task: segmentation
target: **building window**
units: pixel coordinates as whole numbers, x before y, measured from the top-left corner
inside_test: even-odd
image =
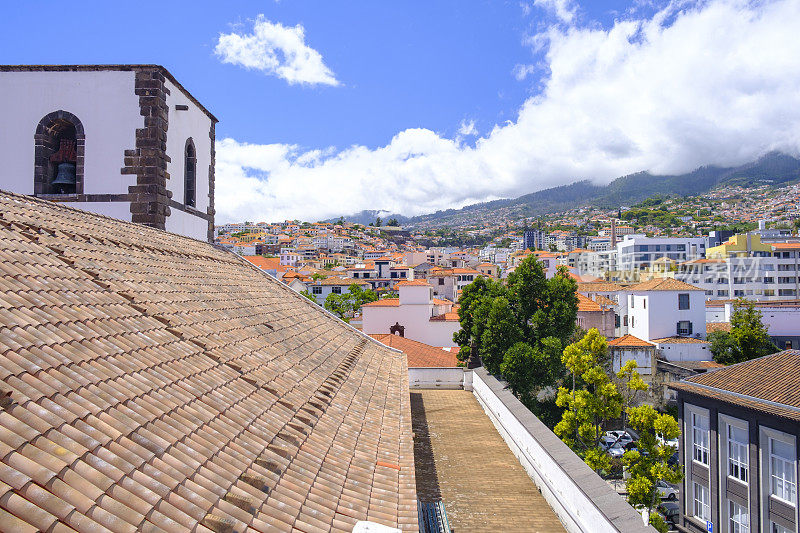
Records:
[[[793,533],[789,528],[785,527],[774,522],[771,522],[771,524],[770,533]]]
[[[312,286],[312,294],[317,295],[321,295],[322,293],[322,287],[318,286],[314,286],[313,288]]]
[[[795,451],[793,445],[785,441],[770,437],[769,440],[769,462],[771,484],[770,487],[770,494],[793,505],[796,498],[795,463]]]
[[[729,424],[727,424],[727,442],[728,464],[728,476],[746,483],[748,482],[748,443],[749,441],[746,429]]]
[[[444,285],[444,278],[439,278],[438,283],[440,286],[443,285]]]
[[[339,286],[333,286],[331,290],[332,293],[337,294],[341,294],[341,287]]]
[[[703,521],[710,520],[710,496],[708,487],[699,484],[695,482],[693,485],[693,500],[694,506],[693,511],[693,515],[697,518]]]
[[[707,416],[692,411],[691,415],[692,437],[692,446],[693,460],[705,465],[709,465],[709,421]]]
[[[66,111],[60,110],[46,115],[37,126],[34,137],[34,195],[67,194],[83,194],[85,134],[81,121],[74,115]]]
[[[184,178],[184,202],[185,206],[196,207],[196,153],[194,144],[192,138],[186,140],[185,151]]]
[[[687,293],[688,294],[678,294],[678,309],[681,310],[688,310],[690,307],[689,296],[691,296]]]
[[[749,533],[749,518],[747,508],[737,504],[734,502],[729,500],[729,533]]]
[[[676,328],[677,334],[682,336],[691,335],[693,330],[691,321],[679,321]]]

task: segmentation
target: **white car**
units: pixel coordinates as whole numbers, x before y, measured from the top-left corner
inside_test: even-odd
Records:
[[[677,438],[666,440],[660,435],[656,435],[656,439],[659,444],[663,446],[672,446],[676,451],[678,448],[678,440]]]
[[[607,450],[616,446],[624,447],[639,439],[637,434],[631,430],[626,431],[622,430],[614,430],[612,431],[607,431],[601,440],[601,446]]]
[[[661,499],[671,500],[672,501],[677,500],[679,490],[674,486],[660,479],[656,484],[657,489],[659,493]]]

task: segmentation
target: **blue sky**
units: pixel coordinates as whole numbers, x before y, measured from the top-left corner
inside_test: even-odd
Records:
[[[263,0],[219,2],[146,2],[14,3],[0,22],[0,60],[4,63],[157,63],[165,66],[218,117],[218,202],[221,220],[301,218],[316,219],[370,208],[415,214],[492,198],[516,195],[586,177],[601,182],[635,170],[682,171],[704,163],[735,164],[774,148],[794,153],[799,145],[796,113],[780,113],[780,109],[798,105],[797,80],[797,1],[577,2],[573,0],[366,2]],[[41,31],[43,13],[56,22]],[[302,55],[284,71],[293,51]],[[260,30],[268,39],[248,41]],[[262,68],[245,68],[256,61]]]

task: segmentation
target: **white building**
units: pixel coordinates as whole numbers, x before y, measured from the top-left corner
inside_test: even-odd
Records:
[[[629,333],[637,338],[653,342],[661,352],[661,356],[669,361],[710,360],[711,356],[706,339],[706,316],[704,290],[670,278],[648,280],[628,288],[629,294],[628,299]]]
[[[366,282],[347,278],[331,277],[324,279],[315,281],[308,285],[308,290],[318,304],[323,305],[329,294],[344,294],[349,293],[349,287],[354,284],[360,285],[362,289],[370,289],[370,285]]]
[[[658,238],[648,237],[638,234],[624,236],[623,240],[617,243],[617,254],[616,261],[618,270],[629,271],[645,269],[650,267],[656,259],[664,258],[679,262],[704,257],[705,251],[706,239],[702,237]]]
[[[800,349],[800,301],[794,300],[792,301],[758,301],[752,302],[756,309],[761,312],[761,321],[766,327],[771,340],[781,349]],[[735,309],[735,301],[728,300],[726,301],[712,301],[706,302],[706,316],[708,324],[717,323],[729,323]]]
[[[140,223],[202,240],[212,241],[214,236],[214,146],[216,118],[204,107],[163,67],[155,65],[38,65],[34,66],[0,66],[0,114],[4,118],[0,146],[0,158],[3,162],[0,188],[19,193],[33,195],[116,218]]]
[[[436,299],[433,294],[433,287],[424,280],[402,281],[397,284],[399,298],[383,299],[362,306],[362,331],[367,334],[377,334],[394,333],[435,347],[454,347],[453,334],[460,329],[460,324],[452,302]]]

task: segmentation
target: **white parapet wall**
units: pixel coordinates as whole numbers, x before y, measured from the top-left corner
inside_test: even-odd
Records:
[[[409,381],[409,385],[411,389],[459,389],[472,390],[471,385],[472,373],[461,367],[411,367],[408,369]]]
[[[484,368],[478,368],[471,372],[473,392],[501,435],[567,529],[571,533],[654,533],[655,529],[644,524],[641,515],[634,509],[592,470],[514,396],[505,384],[488,374]]]

